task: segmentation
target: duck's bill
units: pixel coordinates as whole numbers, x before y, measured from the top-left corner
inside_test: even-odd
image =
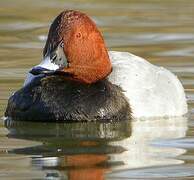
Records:
[[[60,45],[55,50],[45,57],[42,62],[38,65],[32,68],[33,69],[29,72],[32,74],[35,75],[43,74],[50,75],[60,72],[64,69],[68,67],[68,62],[63,50]]]
[[[34,67],[30,70],[30,73],[34,75],[47,74],[53,74],[58,70],[60,69],[60,66],[53,63],[51,61],[49,57],[46,57],[40,64]]]
[[[64,54],[63,50],[59,45],[53,52],[49,52],[42,61],[39,65],[33,67],[28,74],[24,83],[24,87],[25,86],[29,84],[37,77],[43,76],[46,75],[52,75],[58,74],[67,75],[65,76],[69,75],[64,72],[65,67],[66,68],[70,66],[69,65],[65,55]]]

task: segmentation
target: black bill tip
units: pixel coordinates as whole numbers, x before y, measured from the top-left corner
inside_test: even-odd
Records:
[[[36,67],[34,67],[34,68],[30,70],[30,73],[34,75],[41,75],[39,74],[51,75],[55,74],[55,71],[53,70],[49,70],[45,68],[38,66]]]

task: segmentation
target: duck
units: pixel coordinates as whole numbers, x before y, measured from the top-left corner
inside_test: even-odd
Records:
[[[128,120],[134,118],[147,118],[170,117],[183,116],[188,113],[188,109],[184,89],[178,78],[171,72],[165,68],[154,65],[142,58],[127,52],[108,51],[101,33],[92,19],[84,13],[76,10],[64,10],[55,18],[50,27],[46,43],[43,52],[43,59],[41,63],[33,67],[28,73],[24,85],[9,98],[5,113],[5,117],[15,120],[32,121],[69,122],[86,121],[115,121]]]

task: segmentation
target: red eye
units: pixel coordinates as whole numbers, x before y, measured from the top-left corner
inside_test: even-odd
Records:
[[[76,38],[81,38],[82,36],[80,32],[76,34]]]

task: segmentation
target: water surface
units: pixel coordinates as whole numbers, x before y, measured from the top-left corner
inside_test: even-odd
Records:
[[[111,50],[127,51],[143,57],[156,65],[163,66],[175,73],[184,85],[188,101],[189,109],[189,117],[165,119],[152,119],[144,121],[139,120],[128,122],[100,124],[99,123],[69,124],[25,123],[16,123],[0,120],[0,179],[100,179],[139,179],[172,178],[179,179],[194,178],[194,0],[180,0],[167,1],[151,0],[122,0],[118,1],[114,0],[101,1],[93,0],[74,1],[52,0],[7,0],[0,2],[0,118],[4,113],[8,98],[13,92],[22,86],[27,71],[33,66],[40,62],[49,26],[55,16],[64,9],[76,9],[85,12],[91,16],[103,33],[107,46]]]

